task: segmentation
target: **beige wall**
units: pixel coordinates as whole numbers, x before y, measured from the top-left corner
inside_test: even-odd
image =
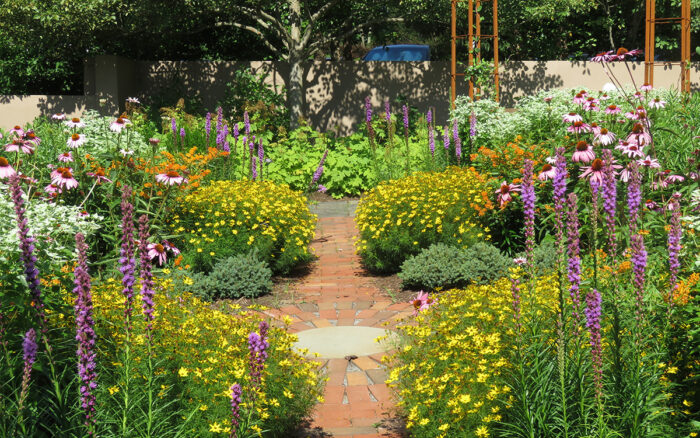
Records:
[[[7,128],[15,124],[28,122],[41,113],[65,112],[78,114],[82,109],[94,107],[99,98],[107,101],[106,109],[114,113],[123,108],[125,99],[132,96],[140,98],[142,102],[149,103],[149,97],[159,96],[174,104],[179,97],[199,98],[204,108],[212,110],[223,97],[226,85],[237,68],[248,65],[255,71],[265,73],[269,84],[280,88],[286,85],[289,69],[288,63],[281,62],[135,61],[113,56],[100,56],[85,65],[85,96],[0,96],[0,127]],[[448,116],[449,104],[450,70],[449,62],[373,62],[351,61],[314,61],[304,65],[306,92],[306,113],[312,126],[318,129],[346,134],[355,130],[364,119],[364,97],[370,96],[376,112],[380,110],[385,99],[395,100],[399,95],[423,112],[433,107],[438,124],[444,122]],[[580,61],[510,61],[501,65],[501,104],[512,108],[517,97],[545,89],[579,87],[599,89],[610,80],[600,64]],[[659,66],[655,71],[655,87],[678,87],[680,66]],[[623,84],[631,84],[625,64],[612,64],[610,68]],[[694,64],[691,69],[691,86],[694,91],[700,90],[700,64]],[[643,82],[643,63],[630,63],[629,67],[638,86]],[[464,82],[460,81],[457,92],[462,94],[467,91]]]

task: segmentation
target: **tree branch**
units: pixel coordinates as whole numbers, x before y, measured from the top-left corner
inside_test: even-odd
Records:
[[[258,29],[254,27],[247,25],[235,22],[217,22],[214,27],[220,27],[231,26],[243,29],[251,32],[260,38],[261,41],[272,51],[278,56],[284,59],[288,56],[278,48],[274,46],[269,42],[264,34]]]
[[[381,23],[403,22],[405,20],[399,16],[394,18],[390,18],[371,20],[358,25],[343,34],[338,36],[334,36],[322,39],[315,42],[308,47],[307,56],[311,56],[319,50],[326,44],[334,40],[342,40],[356,33],[362,29],[371,25]],[[352,20],[348,19],[341,27],[350,22]]]
[[[239,11],[256,21],[260,26],[267,30],[272,30],[281,41],[289,48],[290,42],[290,37],[287,30],[277,18],[261,10],[256,10],[243,7],[239,7]]]

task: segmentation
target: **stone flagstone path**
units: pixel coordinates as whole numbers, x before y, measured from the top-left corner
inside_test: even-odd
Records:
[[[371,277],[361,268],[359,258],[354,252],[353,239],[357,234],[351,208],[346,211],[338,210],[337,206],[324,206],[324,202],[315,209],[320,216],[316,231],[316,238],[311,246],[318,258],[313,264],[310,274],[292,285],[296,304],[266,311],[269,315],[278,318],[288,315],[292,318],[291,331],[297,333],[316,328],[338,326],[361,326],[393,329],[404,318],[413,314],[410,303],[394,303],[374,285]],[[383,353],[367,354],[362,351],[352,351],[349,356],[358,356],[349,360],[344,358],[318,358],[319,366],[328,378],[325,389],[324,402],[316,407],[310,425],[301,436],[318,437],[348,437],[360,438],[401,436],[380,426],[381,421],[393,416],[391,394],[385,383],[387,371],[381,360]],[[352,350],[351,339],[348,346]]]

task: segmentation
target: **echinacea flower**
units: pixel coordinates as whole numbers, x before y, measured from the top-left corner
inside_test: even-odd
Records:
[[[180,175],[177,171],[173,170],[169,170],[165,173],[157,174],[155,178],[157,182],[159,182],[165,185],[180,185],[187,182],[187,179]]]
[[[41,138],[37,136],[35,132],[32,130],[27,130],[22,137],[22,139],[26,142],[30,142],[37,146],[41,143]]]
[[[52,183],[63,189],[68,190],[73,188],[77,188],[79,184],[72,174],[71,169],[64,168],[61,173],[52,178]]]
[[[651,136],[642,123],[635,123],[630,133],[627,138],[627,142],[633,142],[642,147],[646,145],[651,143]]]
[[[576,104],[582,104],[585,102],[586,98],[586,96],[582,93],[578,93],[574,96],[573,101],[573,103]]]
[[[14,134],[15,135],[18,137],[23,137],[24,135],[24,130],[18,125],[16,125],[9,131],[10,135]]]
[[[660,109],[665,107],[666,106],[666,102],[657,97],[652,100],[648,104],[650,108],[656,109]]]
[[[120,154],[124,157],[126,157],[133,154],[134,152],[133,150],[121,149],[119,150]]]
[[[65,120],[66,117],[65,114],[61,113],[55,113],[57,114],[53,114],[51,118],[53,119],[51,120],[56,120],[60,121]]]
[[[584,110],[591,111],[598,111],[598,108],[599,100],[591,96],[588,96],[583,104],[583,106]]]
[[[73,162],[72,152],[68,151],[58,155],[57,160],[60,162],[66,163],[69,162]]]
[[[638,91],[633,94],[633,98],[634,98],[640,101],[644,100],[644,95],[639,91]]]
[[[14,138],[11,143],[5,145],[5,152],[21,152],[30,155],[34,153],[34,144],[30,142],[17,138]]]
[[[636,160],[638,165],[650,168],[660,168],[661,166],[658,160],[657,159],[653,159],[648,155],[643,159]]]
[[[599,158],[597,158],[592,161],[591,166],[582,168],[585,171],[579,176],[582,178],[590,177],[590,179],[599,183],[602,184],[603,178],[603,161]]]
[[[180,254],[180,250],[167,240],[163,240],[162,244],[166,250],[170,251],[172,254],[176,256]]]
[[[437,300],[435,300],[429,297],[428,293],[420,291],[415,298],[411,302],[414,308],[414,316],[418,315],[418,313],[426,310],[432,305],[436,304]]]
[[[512,200],[511,192],[517,192],[520,190],[520,186],[516,184],[509,184],[505,181],[503,181],[499,189],[495,191],[498,195],[498,199],[500,203],[501,208],[505,206],[505,205]]]
[[[614,133],[610,131],[609,131],[605,128],[601,128],[598,132],[595,137],[595,141],[596,141],[603,145],[609,145],[613,143],[616,137]]]
[[[612,61],[623,61],[632,57],[638,56],[642,53],[642,49],[636,49],[628,51],[625,47],[620,47],[616,52],[616,53],[613,60],[612,58]]]
[[[568,132],[573,133],[579,134],[581,133],[590,132],[591,131],[591,127],[587,124],[582,121],[576,121],[571,124],[567,129]]]
[[[162,266],[166,262],[167,258],[167,254],[166,253],[165,248],[162,244],[158,243],[151,243],[147,245],[148,255],[152,261],[157,258],[158,264]]]
[[[131,124],[131,122],[126,118],[122,117],[118,117],[117,119],[110,124],[110,130],[114,132],[119,133],[123,130],[122,129]]]
[[[100,184],[104,182],[111,182],[111,180],[106,177],[104,170],[102,167],[98,167],[98,169],[94,172],[87,172],[86,174],[91,177],[95,178],[97,183]]]
[[[599,98],[601,101],[609,100],[611,98],[607,93],[603,93]]]
[[[134,104],[140,104],[140,102],[138,98],[132,97],[128,97],[126,100],[126,102]]]
[[[0,178],[4,179],[16,174],[15,170],[12,167],[9,163],[9,161],[5,158],[0,156]]]
[[[556,173],[556,169],[550,164],[544,164],[541,171],[538,176],[538,180],[544,181],[555,178]]]
[[[577,143],[576,149],[572,157],[572,162],[577,162],[588,163],[595,159],[595,154],[591,145],[582,140]]]
[[[580,122],[583,120],[582,116],[574,112],[570,112],[570,113],[564,115],[563,118],[563,122],[566,123],[571,123]]]
[[[86,139],[84,135],[75,133],[71,135],[71,136],[67,141],[67,146],[72,149],[75,149],[81,146],[85,143]]]
[[[621,108],[618,106],[614,104],[612,104],[606,107],[605,113],[610,115],[615,114],[617,114],[621,112]]]
[[[653,89],[652,85],[648,84],[649,83],[644,83],[640,88],[640,90],[644,92],[648,92],[652,90]]]
[[[65,122],[66,126],[70,128],[83,128],[86,126],[85,123],[80,120],[80,118],[75,117],[70,120]]]
[[[632,120],[638,120],[639,118],[638,114],[636,110],[634,110],[632,111],[626,112],[624,115],[627,119]]]
[[[633,142],[623,141],[621,140],[615,149],[622,151],[622,153],[630,158],[638,158],[644,156],[643,148]]]
[[[590,59],[592,60],[590,61],[599,63],[611,61],[614,57],[614,53],[611,49],[611,51],[603,52],[598,53],[598,54]]]

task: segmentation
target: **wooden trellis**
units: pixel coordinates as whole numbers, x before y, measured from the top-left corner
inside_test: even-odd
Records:
[[[690,93],[690,72],[689,68],[690,52],[690,33],[691,15],[690,0],[681,0],[681,17],[657,18],[655,8],[656,4],[656,0],[646,0],[646,23],[645,46],[645,82],[653,86],[654,76],[654,66],[659,65],[679,64],[681,69],[680,88],[682,92]],[[663,23],[672,23],[675,22],[681,22],[681,62],[654,62],[655,40],[655,30],[656,24]]]

